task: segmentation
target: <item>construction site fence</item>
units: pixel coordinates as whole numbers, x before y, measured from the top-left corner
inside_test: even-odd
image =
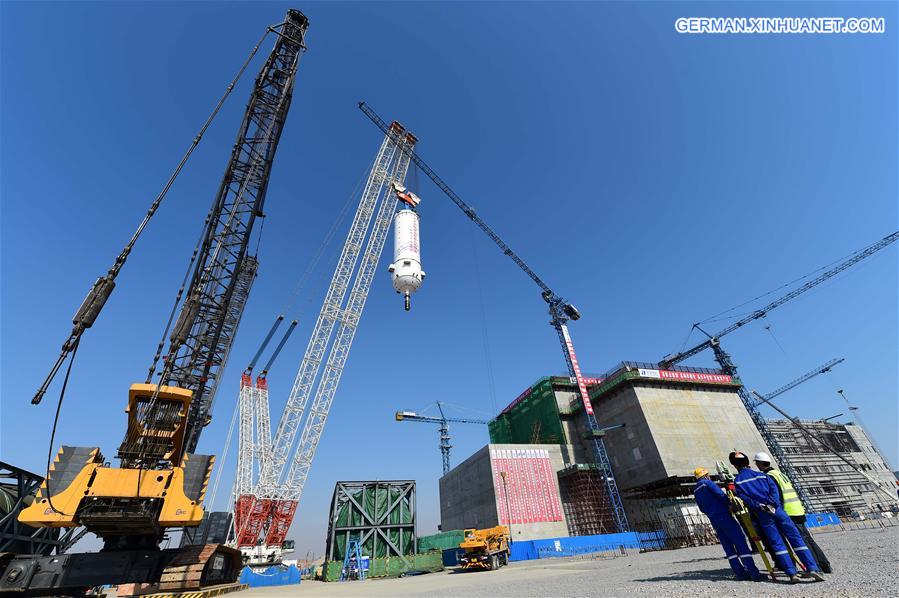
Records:
[[[441,533],[419,537],[417,546],[419,553],[425,553],[434,550],[443,550],[453,548],[458,548],[464,537],[464,530],[451,530]]]
[[[250,587],[281,586],[295,584],[299,584],[302,576],[302,571],[294,565],[286,567],[272,566],[262,570],[254,570],[249,567],[244,567],[240,574],[239,581],[242,584],[246,584]]]
[[[519,540],[513,542],[510,548],[510,560],[516,561],[575,556],[588,554],[604,556],[622,556],[631,551],[644,549],[644,545],[651,545],[659,540],[656,535],[639,532],[626,532],[622,533],[564,537],[521,541]]]
[[[398,577],[409,573],[436,572],[444,569],[442,551],[436,550],[431,552],[401,556],[396,556],[368,559],[368,567],[365,573],[365,578],[377,578]],[[339,581],[344,561],[328,561],[323,564],[322,580],[328,582]]]

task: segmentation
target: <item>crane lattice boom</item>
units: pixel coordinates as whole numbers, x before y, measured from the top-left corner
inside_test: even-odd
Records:
[[[839,274],[850,267],[899,240],[899,230],[855,253],[850,257],[812,280],[778,298],[747,316],[735,322],[713,335],[709,335],[708,339],[685,351],[680,352],[672,356],[667,356],[658,362],[658,366],[664,369],[683,361],[711,347],[722,337],[738,329],[751,322],[764,317],[772,310],[796,298],[815,287]]]
[[[414,146],[417,139],[396,122],[387,129],[366,183],[319,314],[312,331],[284,410],[270,444],[267,457],[261,461],[259,479],[252,492],[253,499],[244,502],[243,511],[250,526],[241,542],[262,540],[264,546],[277,547],[283,543],[298,504],[364,308],[397,204],[396,189],[403,188],[409,160],[402,148]],[[251,522],[264,520],[264,524],[257,531]]]
[[[763,399],[760,399],[753,404],[757,407],[767,401],[775,398],[821,374],[829,372],[835,366],[846,360],[842,357],[837,359],[833,359],[783,386],[765,395]]]

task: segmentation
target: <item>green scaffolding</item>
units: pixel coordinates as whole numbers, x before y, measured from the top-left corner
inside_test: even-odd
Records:
[[[568,442],[563,429],[554,389],[554,378],[544,377],[536,383],[512,406],[498,416],[488,424],[491,444],[564,444]]]

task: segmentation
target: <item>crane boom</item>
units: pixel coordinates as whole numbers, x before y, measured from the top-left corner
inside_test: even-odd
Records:
[[[833,359],[813,370],[805,374],[783,386],[765,395],[763,399],[759,399],[754,405],[756,407],[767,401],[775,398],[817,376],[821,374],[829,372],[835,366],[846,360],[843,357],[837,359]]]
[[[402,150],[432,181],[476,225],[540,288],[542,297],[548,305],[551,318],[550,323],[555,329],[563,349],[563,353],[570,375],[577,383],[580,398],[585,410],[585,414],[592,441],[594,456],[597,466],[601,469],[606,488],[607,496],[618,530],[623,533],[629,530],[626,515],[608,455],[602,439],[602,432],[595,417],[585,382],[584,382],[567,325],[568,320],[576,320],[580,318],[580,313],[571,303],[556,294],[516,252],[481,218],[477,214],[473,208],[458,196],[428,164],[415,152],[413,147],[403,146]],[[389,125],[361,100],[358,108],[380,129],[386,133]]]
[[[260,484],[272,492],[279,483],[284,468],[296,439],[306,406],[314,389],[314,385],[335,327],[342,314],[342,306],[372,218],[378,198],[387,176],[389,166],[394,158],[401,131],[397,128],[386,134],[375,160],[375,165],[363,190],[360,201],[325,297],[322,308],[314,325],[295,380],[273,438],[271,459],[261,478]]]
[[[667,356],[658,362],[658,366],[664,369],[683,361],[711,347],[717,340],[749,323],[765,316],[772,310],[796,298],[815,287],[839,274],[850,267],[899,240],[899,230],[870,245],[854,253],[847,259],[810,281],[778,298],[747,316],[735,322],[713,335],[709,335],[708,339],[685,351],[680,352],[672,356]],[[698,328],[698,324],[693,326]]]
[[[397,412],[396,417],[398,421],[406,421],[430,423],[438,424],[443,422],[456,423],[485,424],[485,425],[489,423],[489,421],[485,420],[447,417],[443,418],[428,416],[412,415],[406,412]]]
[[[196,450],[202,428],[207,424],[221,372],[224,368],[236,332],[242,305],[239,310],[231,306],[239,271],[243,264],[256,218],[262,213],[274,157],[290,105],[299,61],[305,47],[304,38],[308,20],[298,11],[290,10],[273,49],[257,78],[224,175],[212,207],[186,299],[170,340],[169,356],[161,376],[162,383],[190,389],[194,392],[187,423],[185,453]]]
[[[293,518],[347,360],[397,204],[410,161],[402,148],[415,145],[417,139],[396,122],[388,127],[363,191],[353,220],[282,415],[272,439],[270,457],[263,462],[256,493],[265,516],[263,548],[277,552],[282,545]],[[249,528],[245,538],[253,536],[256,528]]]

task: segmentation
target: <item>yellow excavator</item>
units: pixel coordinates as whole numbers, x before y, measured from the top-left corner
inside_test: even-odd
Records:
[[[90,587],[118,584],[118,596],[156,591],[193,589],[236,581],[242,566],[240,551],[218,544],[182,545],[176,548],[159,548],[170,532],[198,527],[204,519],[203,502],[215,456],[195,454],[202,430],[211,420],[211,408],[259,263],[248,251],[254,223],[261,216],[274,157],[290,104],[308,21],[300,11],[290,9],[282,23],[271,27],[257,44],[132,237],[106,275],[96,281],[73,319],[73,328],[58,359],[31,403],[39,403],[66,359],[71,357],[60,396],[60,404],[82,334],[91,327],[114,289],[116,277],[137,240],[224,101],[268,34],[275,34],[274,47],[258,75],[222,181],[206,219],[187,277],[176,298],[177,319],[171,317],[167,326],[168,348],[160,342],[145,382],[131,385],[128,395],[126,433],[116,453],[120,466],[111,466],[98,447],[61,447],[32,503],[18,514],[19,522],[37,528],[80,528],[101,538],[104,547],[98,552],[31,555],[0,553],[0,594],[13,591],[22,595],[83,595]]]
[[[459,547],[464,551],[459,560],[462,569],[485,570],[496,570],[508,563],[510,554],[510,535],[508,526],[501,525],[492,528],[482,529],[464,529],[464,538]]]

